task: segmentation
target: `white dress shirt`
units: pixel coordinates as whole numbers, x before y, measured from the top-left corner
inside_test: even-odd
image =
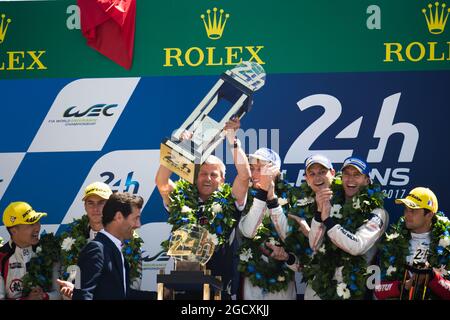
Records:
[[[102,231],[104,229],[102,229],[99,231],[95,231],[91,228],[89,228],[89,237],[88,242],[92,241],[96,236],[98,232]]]

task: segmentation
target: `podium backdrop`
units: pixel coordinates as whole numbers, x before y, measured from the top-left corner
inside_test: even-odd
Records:
[[[182,123],[215,83],[221,73],[243,60],[259,62],[267,72],[266,85],[255,94],[253,109],[242,119],[240,137],[248,154],[265,145],[279,151],[287,178],[298,185],[303,179],[305,157],[318,152],[329,156],[338,170],[346,156],[355,155],[367,160],[372,168],[371,176],[381,184],[387,195],[386,206],[393,223],[402,213],[402,208],[393,204],[395,198],[404,196],[414,186],[427,186],[436,192],[441,210],[448,211],[449,152],[450,27],[438,18],[428,25],[436,10],[434,2],[422,1],[337,1],[211,1],[137,1],[135,48],[132,69],[126,70],[87,46],[80,30],[79,10],[75,0],[41,2],[0,2],[0,208],[2,212],[10,201],[28,201],[35,209],[49,213],[41,222],[47,231],[56,231],[84,213],[81,197],[85,186],[94,181],[104,181],[114,190],[137,193],[145,197],[140,234],[145,241],[144,288],[155,289],[156,269],[167,267],[168,258],[158,244],[168,237],[169,231],[161,199],[155,187],[154,178],[158,167],[160,142]],[[223,8],[222,32],[212,39],[208,21],[208,8],[212,22],[216,6],[218,17]],[[215,151],[227,161],[227,181],[231,182],[235,174],[228,148],[222,145]],[[2,225],[0,235],[9,238]],[[437,7],[440,18],[442,6]]]

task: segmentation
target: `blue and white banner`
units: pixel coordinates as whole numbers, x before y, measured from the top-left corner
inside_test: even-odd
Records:
[[[165,267],[168,260],[158,244],[168,237],[170,228],[165,222],[167,218],[154,182],[155,173],[159,165],[159,143],[184,121],[218,79],[211,76],[193,77],[108,78],[90,79],[52,79],[1,81],[2,101],[0,128],[0,205],[1,212],[12,201],[27,201],[37,210],[49,213],[41,222],[47,230],[53,231],[83,214],[82,195],[85,186],[94,181],[102,181],[110,185],[113,190],[137,193],[144,197],[145,203],[142,213],[142,227],[139,232],[145,241],[144,288],[155,289],[156,270]],[[394,199],[405,196],[412,187],[427,186],[437,194],[440,209],[445,211],[450,204],[446,197],[450,175],[446,167],[450,160],[448,138],[450,137],[448,91],[450,71],[428,72],[309,74],[267,75],[265,86],[255,94],[253,108],[241,121],[240,137],[248,154],[261,146],[271,147],[280,153],[288,180],[298,185],[303,179],[304,168],[303,161],[309,155],[320,152],[330,157],[338,171],[345,157],[355,155],[367,160],[372,168],[371,176],[383,186],[387,196],[385,206],[394,222],[402,213],[402,207],[394,204]],[[227,181],[232,182],[235,172],[226,146],[220,146],[215,153],[224,157],[227,164]],[[2,225],[0,236],[9,237]]]

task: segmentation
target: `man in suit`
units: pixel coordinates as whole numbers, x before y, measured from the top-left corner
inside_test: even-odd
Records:
[[[152,292],[135,290],[130,288],[129,267],[121,252],[121,246],[124,240],[133,238],[133,231],[141,226],[140,218],[143,201],[142,197],[125,193],[114,193],[109,198],[104,205],[103,212],[102,221],[104,229],[99,232],[95,238],[84,247],[80,254],[78,261],[78,266],[80,269],[80,288],[75,288],[72,283],[64,281],[58,281],[61,287],[61,293],[75,300],[112,300],[135,299],[152,299],[156,296]]]

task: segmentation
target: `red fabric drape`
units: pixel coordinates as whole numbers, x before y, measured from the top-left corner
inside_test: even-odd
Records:
[[[81,21],[81,29],[84,36],[86,37],[88,45],[125,68],[130,69],[132,64],[133,56],[135,27],[136,11],[136,0],[77,0],[80,9]]]

